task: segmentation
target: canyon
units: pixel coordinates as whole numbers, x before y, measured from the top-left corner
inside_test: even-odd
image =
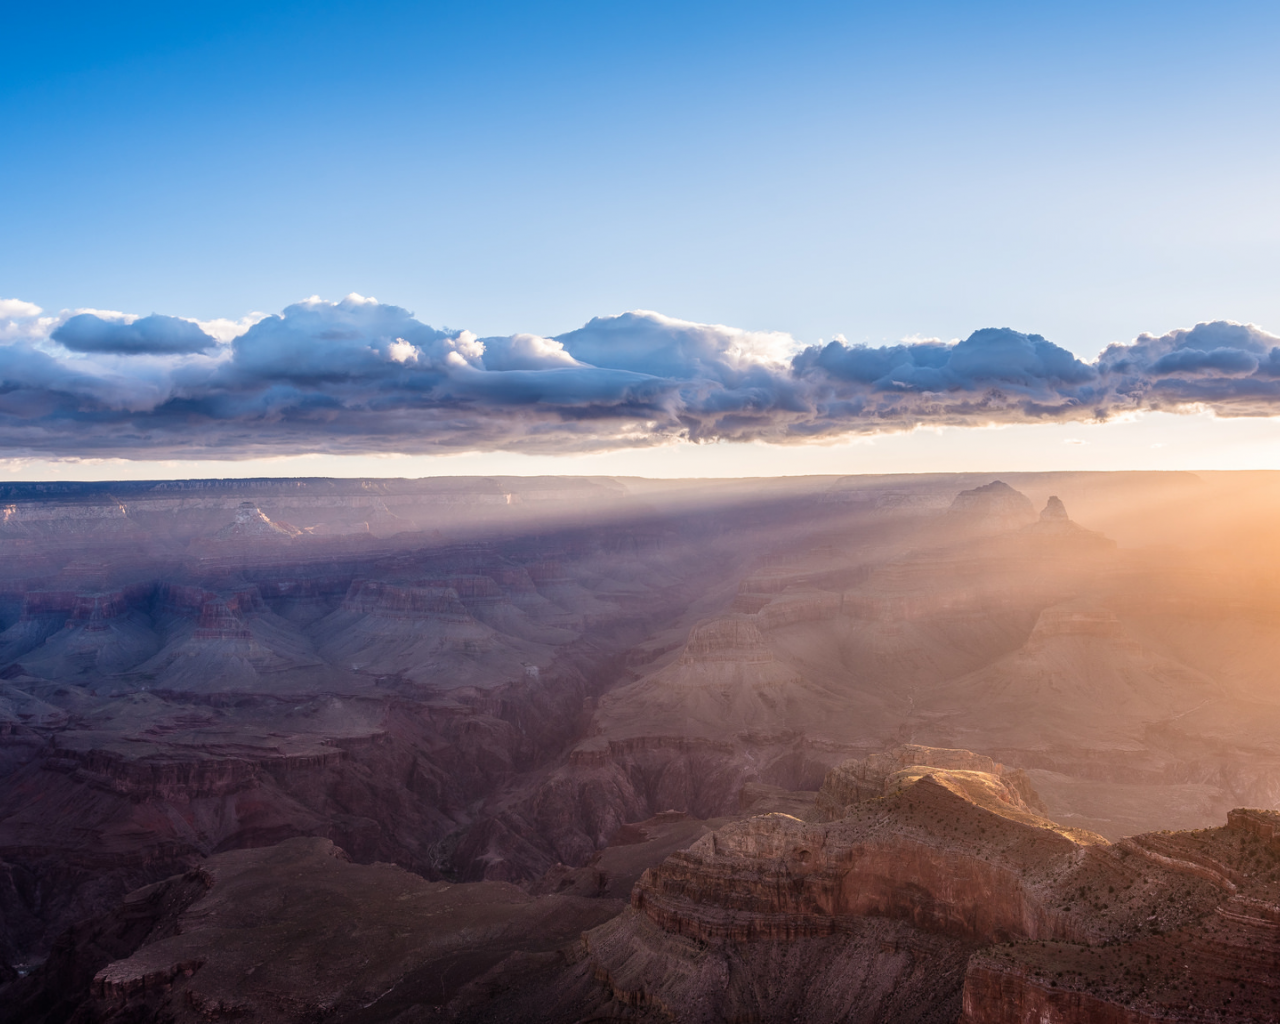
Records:
[[[1280,983],[1280,582],[1271,531],[1280,496],[1274,474],[1086,474],[1077,473],[681,481],[599,478],[213,481],[0,485],[0,1001],[0,1019],[19,1021],[333,1020],[1052,1021],[1276,1020]]]

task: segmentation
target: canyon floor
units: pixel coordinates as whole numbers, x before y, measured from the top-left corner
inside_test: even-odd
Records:
[[[1129,473],[661,481],[603,478],[207,481],[0,487],[0,1019],[18,1021],[334,1020],[1049,1021],[1276,1020],[1280,1015],[1280,684],[1280,581],[1272,532],[1280,496],[1275,475]]]

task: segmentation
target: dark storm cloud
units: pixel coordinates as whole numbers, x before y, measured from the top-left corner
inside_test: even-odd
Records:
[[[19,323],[0,347],[0,443],[8,454],[228,457],[315,452],[506,450],[568,452],[654,445],[673,439],[792,442],[931,425],[957,426],[1101,419],[1132,411],[1207,407],[1224,416],[1280,414],[1280,340],[1252,326],[1218,322],[1111,346],[1090,364],[1038,335],[1003,329],[981,329],[959,343],[925,341],[875,348],[836,342],[802,349],[787,335],[681,321],[642,311],[600,318],[555,339],[526,334],[495,338],[429,327],[401,308],[353,295],[335,304],[312,298],[263,319],[223,346],[190,321],[154,316],[126,323],[89,314],[70,316],[45,335]],[[9,303],[21,318],[29,304]]]
[[[149,354],[171,355],[202,352],[213,348],[218,342],[193,322],[175,317],[154,314],[128,323],[105,319],[93,313],[83,313],[69,318],[53,331],[51,337],[68,349],[80,353]]]

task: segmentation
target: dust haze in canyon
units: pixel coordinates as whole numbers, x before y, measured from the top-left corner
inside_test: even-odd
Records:
[[[983,474],[674,481],[622,478],[315,479],[0,485],[0,1019],[18,1022],[641,1020],[646,1021],[1265,1021],[1280,1014],[1280,553],[1280,475],[1260,472]]]

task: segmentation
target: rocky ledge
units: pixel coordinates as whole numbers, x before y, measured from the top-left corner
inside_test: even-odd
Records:
[[[810,824],[776,812],[735,823],[707,835],[640,877],[627,912],[584,937],[584,955],[612,1001],[653,1020],[720,1021],[962,1020],[967,1024],[1276,1020],[1280,913],[1280,815],[1237,810],[1225,828],[1141,836],[1116,844],[1048,821],[1025,777],[971,752],[906,746],[832,770],[819,798],[830,821]],[[848,970],[832,975],[830,964],[843,963]]]
[[[1276,1021],[1280,1014],[1280,812],[1240,809],[1231,812],[1226,827],[1136,837],[1119,844],[1119,855],[1146,875],[1158,873],[1172,884],[1166,903],[1196,907],[1198,912],[1162,927],[1157,908],[1154,921],[1140,922],[1107,945],[1053,942],[1020,943],[982,951],[970,960],[964,987],[962,1024],[1021,1024],[1025,1021],[1071,1024],[1087,1021],[1103,1024],[1147,1024]],[[1209,905],[1192,895],[1208,883],[1218,895]],[[1100,901],[1105,913],[1110,896]]]

